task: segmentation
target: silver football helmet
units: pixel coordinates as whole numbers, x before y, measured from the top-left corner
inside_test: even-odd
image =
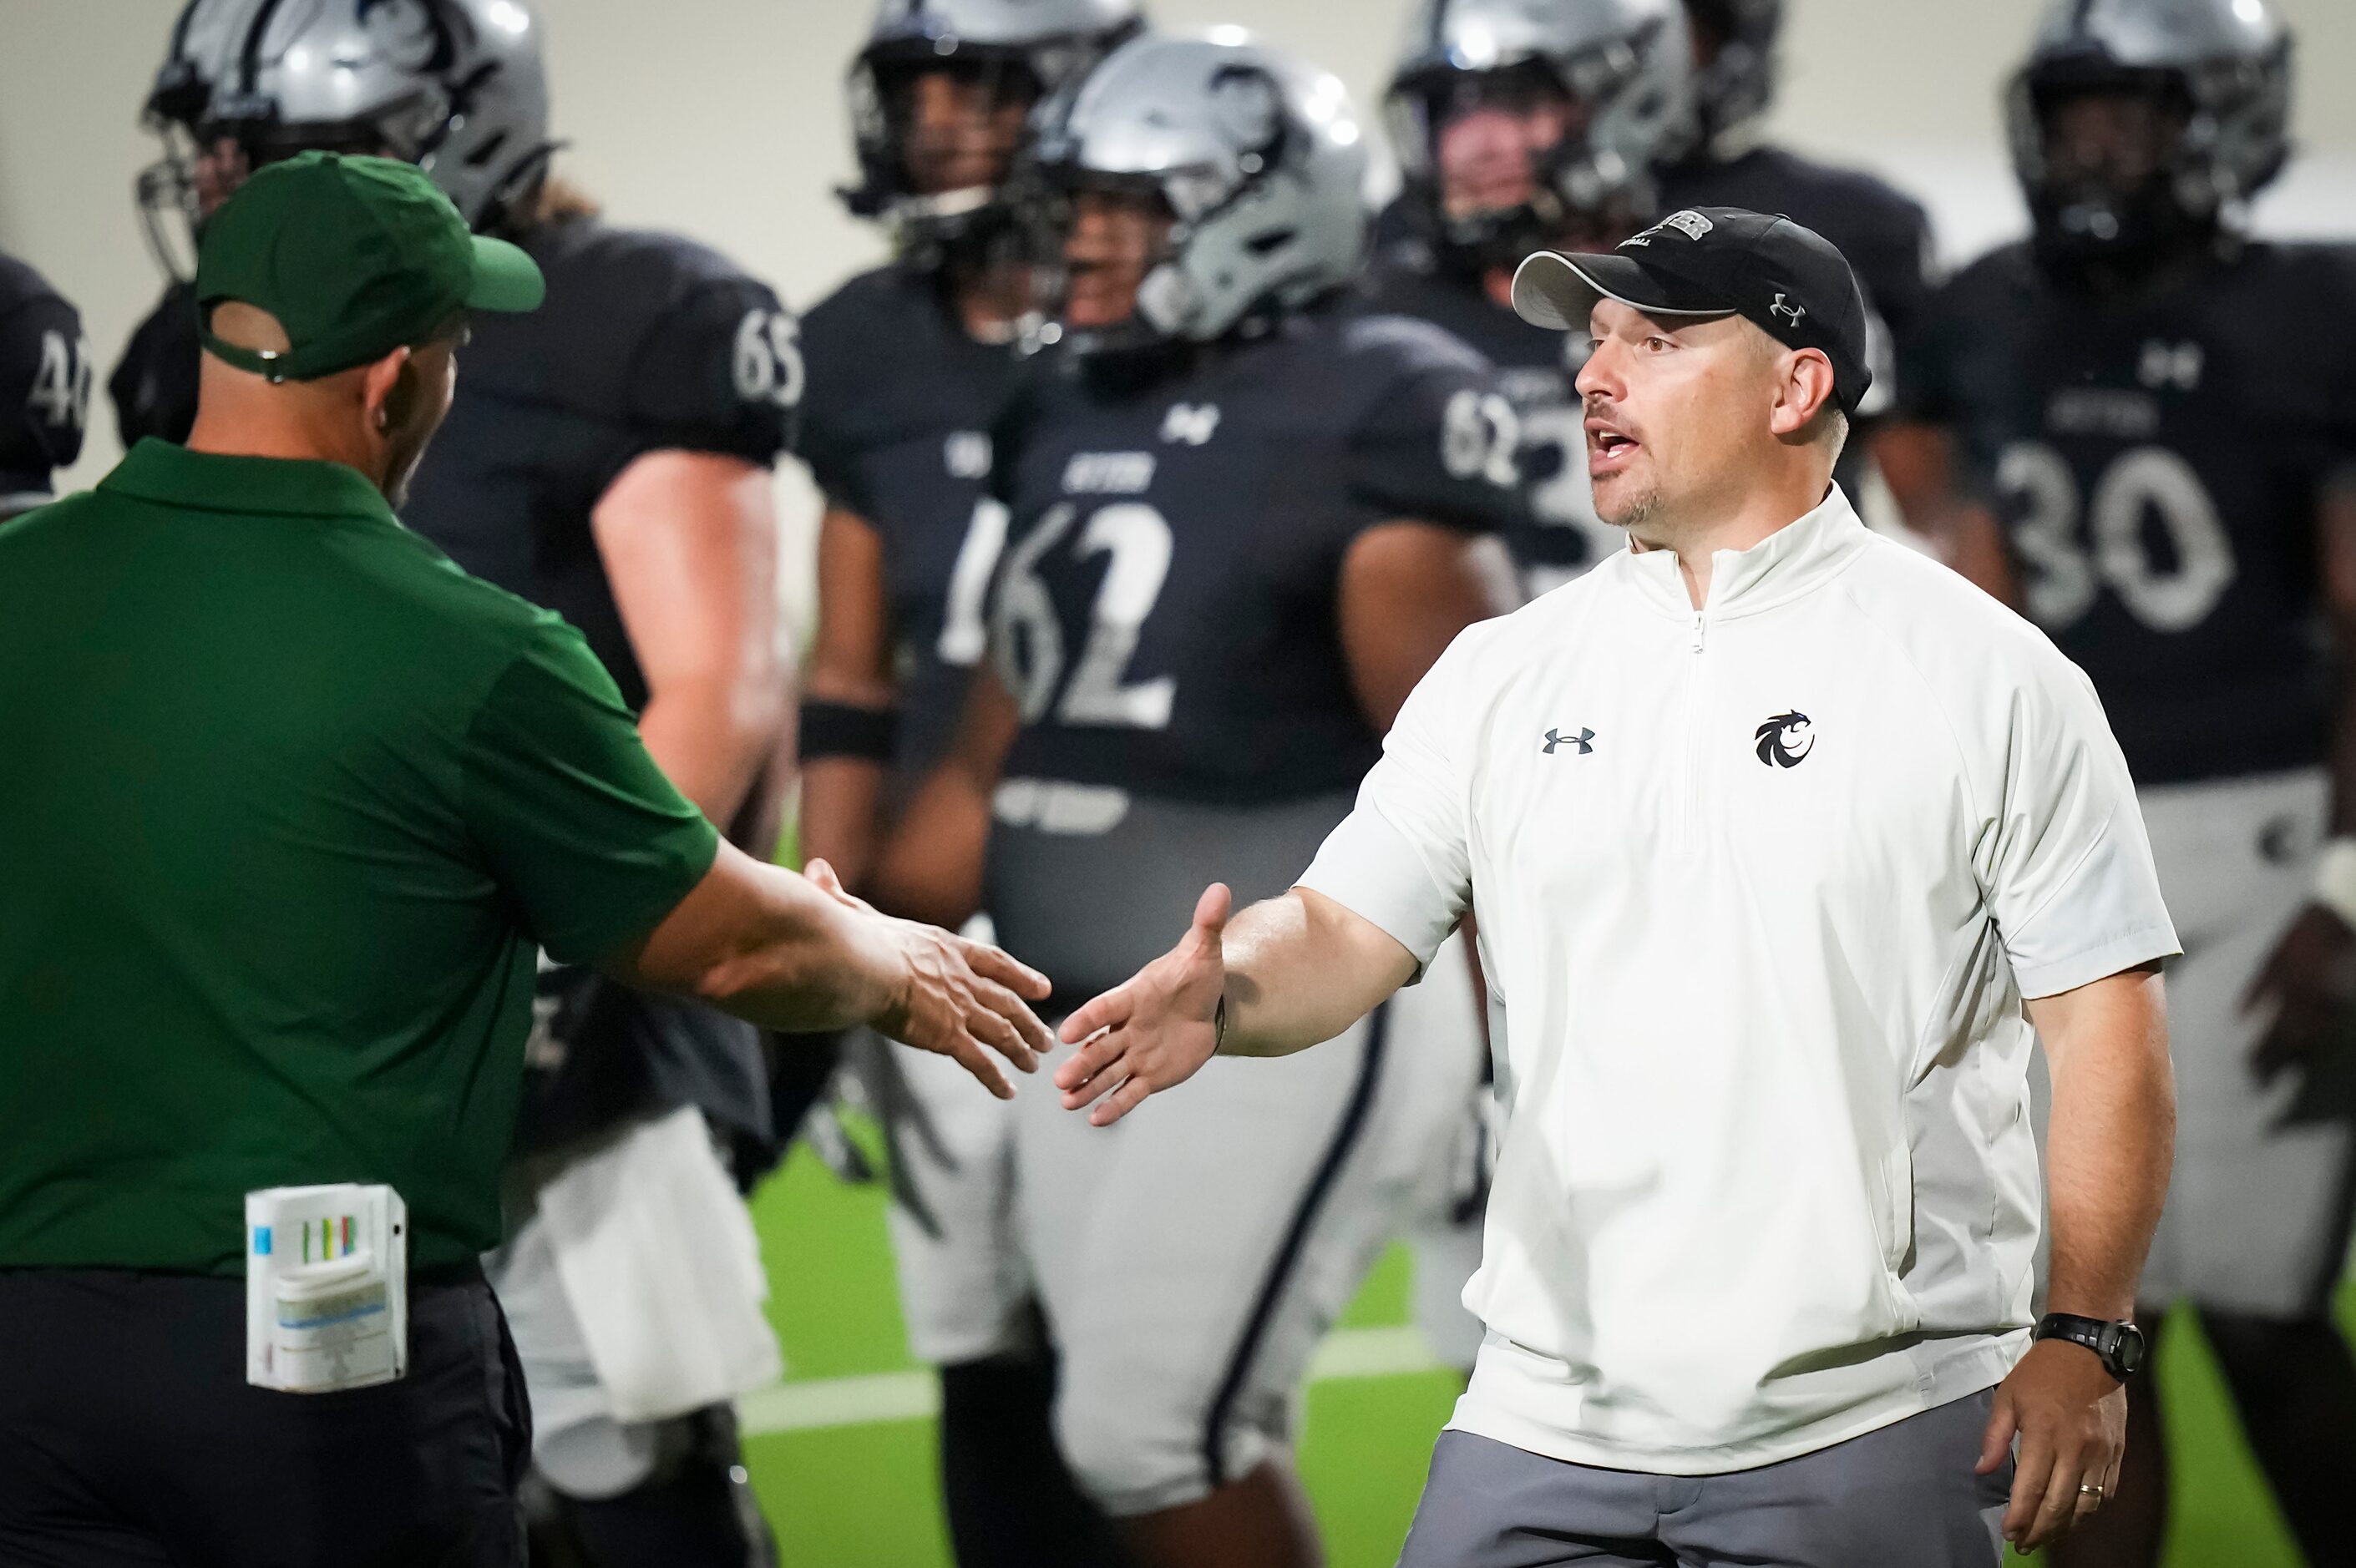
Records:
[[[1133,331],[1106,336],[1203,342],[1220,337],[1250,315],[1292,309],[1348,283],[1362,263],[1368,218],[1364,190],[1368,156],[1364,132],[1339,78],[1255,42],[1239,27],[1222,27],[1203,37],[1141,36],[1119,48],[1090,74],[1041,106],[1030,163],[1055,227],[1071,192],[1089,187],[1141,188],[1157,194],[1174,216],[1166,251],[1140,283]]]
[[[149,102],[150,123],[162,130],[184,129],[200,142],[233,140],[255,165],[313,148],[382,152],[420,165],[477,229],[494,227],[537,190],[552,152],[539,21],[527,0],[192,0],[176,27],[173,47]]]
[[[1007,213],[1006,179],[954,190],[921,191],[909,165],[915,79],[927,71],[962,72],[1026,110],[1077,78],[1144,26],[1135,0],[882,0],[865,44],[851,68],[846,84],[861,183],[839,193],[854,215],[882,219],[904,251],[956,242],[984,229],[996,229]]]
[[[2010,82],[2006,101],[2015,169],[2029,199],[2040,255],[2066,266],[2107,263],[2128,267],[2213,240],[2281,170],[2288,158],[2293,39],[2268,0],[2059,0],[2039,28],[2028,59]],[[2151,99],[2176,126],[2149,178],[2129,185],[2061,165],[2051,156],[2051,118],[2058,106],[2088,94],[2128,94]]]
[[[1387,96],[1387,107],[1411,208],[1439,242],[1491,264],[1511,264],[1582,217],[1636,225],[1655,215],[1654,170],[1689,149],[1697,132],[1690,36],[1682,0],[1423,0]],[[1534,198],[1515,208],[1450,215],[1437,166],[1439,136],[1452,111],[1504,93],[1511,102],[1535,92],[1560,94],[1579,111],[1580,118],[1552,150],[1537,155]]]
[[[194,275],[196,237],[202,217],[198,172],[200,131],[209,117],[215,62],[233,57],[240,8],[212,0],[187,0],[175,24],[166,55],[143,107],[142,125],[163,143],[161,155],[138,175],[135,188],[144,232],[153,253],[168,276],[181,280]]]

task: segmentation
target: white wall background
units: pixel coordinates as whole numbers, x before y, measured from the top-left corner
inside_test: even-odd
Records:
[[[804,306],[878,251],[873,235],[846,216],[829,193],[851,173],[840,78],[865,27],[870,0],[539,0],[549,40],[556,130],[572,142],[565,166],[624,223],[677,229],[721,247]],[[104,373],[160,285],[136,225],[131,180],[155,151],[135,122],[180,0],[0,0],[0,245],[31,261],[81,306]],[[1932,207],[1949,253],[1965,255],[2018,229],[2020,219],[2002,152],[1997,89],[2029,36],[2040,0],[1792,0],[1776,133],[1809,150],[1879,169]],[[2261,209],[2265,227],[2283,232],[2356,235],[2356,0],[2276,0],[2299,34],[2298,164]],[[1371,118],[1410,0],[1146,0],[1159,24],[1177,29],[1237,20],[1340,72]],[[68,480],[88,484],[117,455],[111,409],[100,406],[85,457]]]

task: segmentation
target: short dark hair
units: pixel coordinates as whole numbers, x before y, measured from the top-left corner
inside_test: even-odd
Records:
[[[1851,418],[1833,400],[1828,399],[1801,434],[1812,443],[1821,443],[1829,445],[1832,461],[1837,464],[1851,433]]]

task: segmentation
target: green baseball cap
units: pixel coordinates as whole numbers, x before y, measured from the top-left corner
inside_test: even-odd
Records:
[[[314,379],[372,362],[401,347],[430,342],[468,311],[520,312],[534,309],[544,300],[545,282],[533,259],[513,243],[473,234],[454,204],[420,168],[397,160],[312,151],[257,171],[209,220],[199,251],[195,288],[205,348],[224,361],[277,382]],[[234,300],[269,313],[284,326],[293,347],[275,354],[222,342],[209,329],[212,307]]]

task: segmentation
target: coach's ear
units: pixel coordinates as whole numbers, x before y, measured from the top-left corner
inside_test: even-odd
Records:
[[[1779,357],[1770,429],[1781,439],[1814,439],[1821,415],[1835,406],[1836,377],[1828,357],[1818,348],[1786,349]]]
[[[356,370],[361,408],[370,431],[380,438],[388,437],[396,426],[404,424],[413,418],[419,395],[412,377],[411,366],[415,352],[406,345]]]

